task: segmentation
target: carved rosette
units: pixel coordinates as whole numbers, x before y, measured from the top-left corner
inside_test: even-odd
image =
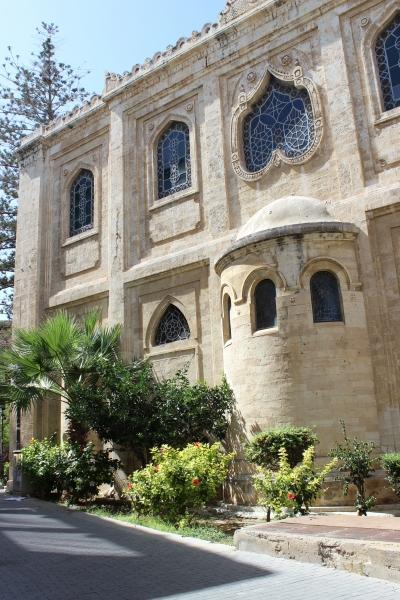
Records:
[[[231,123],[231,160],[235,173],[245,181],[255,181],[260,179],[273,167],[279,167],[283,163],[296,165],[305,163],[314,155],[320,144],[323,134],[323,119],[321,103],[316,85],[310,78],[304,76],[302,68],[299,64],[290,72],[280,70],[268,63],[263,75],[257,85],[247,93],[242,89],[239,94],[237,104],[233,111]],[[314,124],[314,137],[312,145],[305,153],[298,157],[288,157],[279,149],[274,150],[270,161],[259,171],[251,172],[246,169],[243,153],[243,120],[251,111],[253,106],[262,96],[265,92],[269,83],[272,74],[279,81],[292,83],[295,87],[307,90],[311,102]]]

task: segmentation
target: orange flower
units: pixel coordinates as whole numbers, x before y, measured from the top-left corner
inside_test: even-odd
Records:
[[[288,499],[290,500],[294,500],[296,499],[296,495],[294,493],[290,492],[287,495]]]
[[[128,483],[127,485],[127,489],[130,490],[134,487],[132,483]]]
[[[155,465],[154,468],[155,471],[158,472],[160,471],[160,465]]]
[[[203,445],[199,442],[195,442],[194,445],[194,446],[198,447],[198,448],[202,446]]]
[[[196,487],[198,487],[200,485],[201,481],[199,478],[196,477],[192,479],[192,485]]]

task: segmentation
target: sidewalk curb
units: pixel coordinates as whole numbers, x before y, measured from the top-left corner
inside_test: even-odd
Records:
[[[268,532],[268,527],[262,529],[256,525],[237,530],[234,535],[235,547],[240,550],[316,564],[370,577],[387,580],[393,583],[400,583],[400,543],[359,540],[353,539],[340,539],[327,536],[310,536],[293,533],[273,531]]]

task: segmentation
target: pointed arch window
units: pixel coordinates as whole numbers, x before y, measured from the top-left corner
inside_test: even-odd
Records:
[[[329,271],[319,271],[312,276],[310,280],[310,286],[313,315],[313,319],[315,323],[324,322],[339,322],[343,321],[340,287],[337,277]]]
[[[282,83],[272,75],[265,93],[257,103],[253,105],[251,112],[245,118],[243,124],[243,145],[244,157],[247,170],[251,173],[260,171],[271,162],[274,152],[278,150],[288,159],[299,159],[309,151],[315,142],[315,132],[313,110],[309,94],[306,89],[300,89],[289,83]]]
[[[158,187],[158,198],[161,199],[175,193],[191,187],[191,167],[190,144],[189,128],[184,122],[173,121],[160,137],[157,146],[157,165]]]
[[[400,106],[400,11],[389,24],[381,32],[377,38],[375,48],[376,57],[379,74],[384,110],[387,111]]]
[[[276,288],[274,282],[269,279],[266,279],[259,282],[256,286],[254,291],[255,313],[255,329],[259,330],[271,328],[276,326]]]
[[[93,228],[94,208],[94,179],[93,174],[90,170],[82,169],[72,183],[70,190],[70,236],[73,236]]]
[[[176,306],[172,304],[168,306],[160,320],[155,333],[155,345],[157,346],[181,340],[190,339],[190,329],[186,319],[181,311]]]

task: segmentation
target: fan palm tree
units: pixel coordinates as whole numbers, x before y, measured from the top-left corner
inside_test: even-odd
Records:
[[[102,366],[117,359],[119,354],[120,326],[105,327],[100,324],[98,312],[91,312],[81,320],[65,312],[60,312],[48,318],[40,327],[31,330],[17,329],[11,348],[0,354],[0,398],[9,403],[14,410],[28,411],[34,403],[42,401],[45,397],[56,396],[68,404],[73,401],[73,383],[83,382],[89,386],[95,384],[101,373]],[[70,423],[69,428],[70,438],[82,441],[86,434],[77,423]]]

